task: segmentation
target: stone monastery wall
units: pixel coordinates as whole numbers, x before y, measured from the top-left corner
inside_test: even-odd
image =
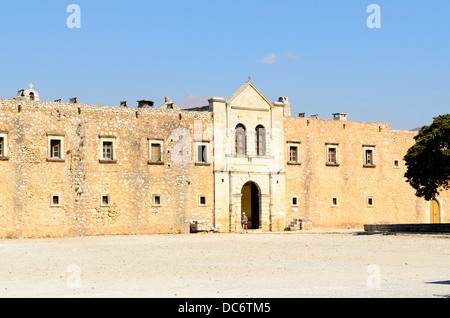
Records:
[[[282,231],[286,229],[299,229],[303,223],[318,228],[363,228],[363,224],[390,223],[450,223],[450,191],[443,192],[435,201],[428,202],[415,196],[414,191],[403,177],[406,171],[403,159],[407,151],[414,143],[415,132],[391,130],[388,124],[347,121],[347,114],[336,113],[331,120],[290,116],[290,102],[286,96],[272,103],[248,79],[230,98],[210,98],[210,105],[183,111],[169,99],[158,109],[142,100],[139,107],[103,106],[69,103],[39,101],[39,95],[34,89],[20,90],[16,99],[0,99],[0,238],[43,237],[121,234],[188,233],[196,223],[202,230],[240,231],[243,212],[247,213],[249,229],[263,231]]]
[[[189,112],[185,111],[84,105],[33,101],[0,99],[0,130],[6,137],[8,153],[0,162],[2,178],[0,189],[0,237],[40,237],[112,234],[176,233],[189,231],[189,221],[199,219],[213,223],[214,198],[212,164],[194,164],[194,126],[208,138],[207,133],[212,131],[212,118],[210,112]],[[162,162],[150,162],[151,142],[161,143]],[[50,140],[62,140],[61,158],[50,158]],[[102,145],[104,141],[113,143],[113,159],[102,161]]]
[[[416,132],[391,130],[389,125],[380,123],[366,123],[346,121],[287,117],[284,124],[286,143],[298,144],[299,156],[298,164],[286,162],[286,202],[291,202],[287,208],[287,214],[293,217],[312,218],[315,226],[337,228],[355,228],[374,223],[430,223],[429,203],[415,196],[415,191],[406,181],[404,177],[406,170],[403,159],[407,151],[414,143]],[[331,146],[337,150],[337,164],[327,164],[327,150]],[[365,150],[372,150],[373,160],[372,164],[365,164]],[[441,203],[449,201],[448,192],[441,195]],[[448,221],[450,214],[442,215],[443,222]],[[298,198],[296,204],[291,204],[294,197]]]

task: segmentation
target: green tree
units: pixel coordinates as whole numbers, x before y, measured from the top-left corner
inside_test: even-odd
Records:
[[[416,142],[408,151],[404,158],[406,163],[407,171],[405,174],[407,181],[416,191],[416,196],[424,198],[429,201],[438,196],[440,191],[450,189],[450,114],[435,117],[432,125],[423,127],[414,138]]]

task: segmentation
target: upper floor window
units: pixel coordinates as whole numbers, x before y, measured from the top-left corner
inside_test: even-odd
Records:
[[[235,139],[236,145],[236,154],[238,155],[242,155],[242,156],[246,154],[246,131],[245,127],[241,124],[240,124],[236,126],[235,133],[236,141]]]
[[[102,147],[102,159],[107,160],[113,160],[113,143],[109,141],[104,141]]]
[[[47,161],[56,162],[64,162],[64,140],[65,136],[64,134],[56,133],[47,133],[48,139],[48,148]]]
[[[296,146],[290,146],[289,149],[289,162],[294,162],[294,163],[298,162],[298,147]]]
[[[205,145],[198,145],[197,148],[197,161],[195,162],[202,163],[207,163],[207,146]]]
[[[163,157],[164,149],[163,144],[164,146],[164,141],[161,137],[161,139],[158,138],[152,139],[149,138],[149,159],[148,163],[151,164],[159,164],[163,165],[164,163]]]
[[[0,160],[8,160],[8,159],[7,136],[8,133],[9,132],[0,130]]]
[[[105,136],[101,135],[99,136],[100,140],[100,153],[99,155],[100,159],[100,163],[117,163],[116,146],[116,136],[107,135]]]
[[[369,145],[363,145],[364,153],[364,167],[375,167],[374,155],[375,153],[375,146]]]
[[[195,164],[198,165],[208,165],[210,164],[209,159],[209,141],[196,141],[195,144]]]
[[[327,148],[327,165],[330,166],[339,166],[338,159],[338,144],[332,143],[328,143],[326,144]]]
[[[257,156],[265,156],[266,154],[266,130],[262,125],[258,125],[256,128],[256,152]]]
[[[300,165],[299,154],[300,141],[287,141],[287,163],[291,165],[298,164],[296,165]]]
[[[5,138],[2,136],[0,136],[0,157],[4,157],[5,155],[4,156],[5,150],[5,146],[4,148],[5,142],[4,143]]]

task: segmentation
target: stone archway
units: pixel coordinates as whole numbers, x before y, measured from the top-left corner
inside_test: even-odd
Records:
[[[257,229],[261,228],[261,214],[260,189],[256,183],[250,181],[244,184],[241,191],[242,195],[241,200],[241,217],[243,212],[245,212],[248,218],[248,229]]]

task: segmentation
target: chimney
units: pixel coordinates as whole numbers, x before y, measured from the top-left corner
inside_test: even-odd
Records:
[[[139,100],[137,101],[138,103],[138,108],[153,108],[154,106],[154,101],[146,100]]]
[[[291,115],[290,102],[288,97],[279,97],[278,102],[280,102],[284,104],[284,117],[290,117]]]
[[[123,107],[127,107],[127,101],[120,101],[120,106]]]
[[[312,117],[310,118],[314,119],[318,119],[318,114],[315,114],[310,116]]]
[[[61,99],[57,99],[55,100],[54,101],[54,102],[61,103]]]
[[[343,121],[347,121],[347,115],[349,114],[345,113],[333,113],[332,116],[333,114],[333,118],[334,120]]]
[[[77,97],[73,97],[75,98],[69,98],[69,102],[75,104],[77,103]]]
[[[298,117],[301,118],[305,118],[305,113],[298,113]]]

